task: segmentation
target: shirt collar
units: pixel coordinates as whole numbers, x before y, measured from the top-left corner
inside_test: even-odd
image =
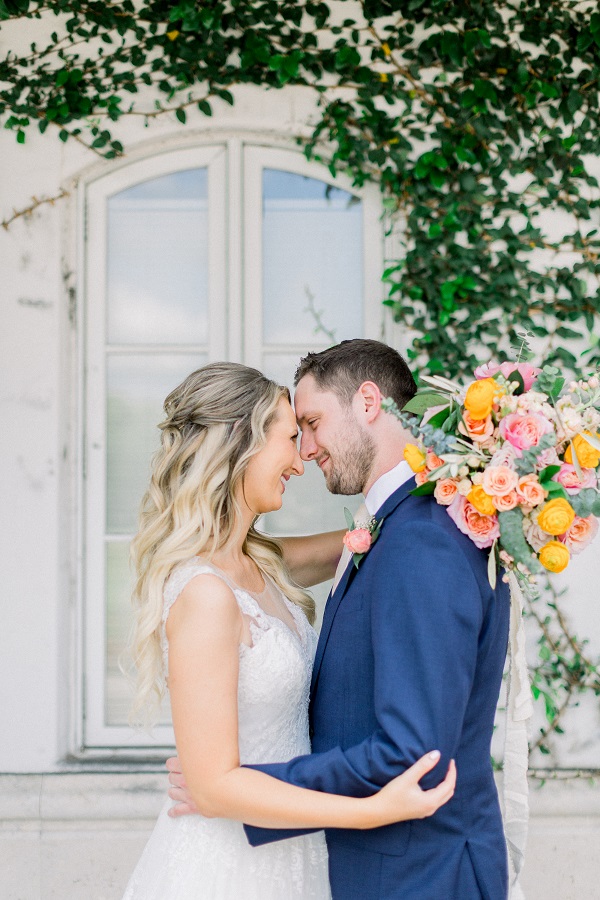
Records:
[[[413,477],[414,473],[409,464],[403,460],[393,468],[379,477],[370,488],[365,498],[365,505],[370,516],[374,516],[381,507],[392,494],[403,484]]]

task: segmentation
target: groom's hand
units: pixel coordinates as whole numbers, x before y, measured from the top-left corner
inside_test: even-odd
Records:
[[[169,782],[171,786],[168,792],[169,797],[177,803],[169,810],[168,815],[174,818],[185,815],[192,814],[198,814],[199,811],[187,788],[178,757],[173,757],[166,760],[166,767],[169,772]]]

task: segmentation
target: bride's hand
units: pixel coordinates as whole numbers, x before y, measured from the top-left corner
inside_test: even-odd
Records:
[[[375,822],[370,828],[405,820],[425,818],[432,815],[453,796],[456,782],[456,768],[454,760],[451,761],[445,778],[437,787],[427,790],[421,789],[419,782],[439,761],[441,754],[437,751],[432,751],[421,758],[401,775],[392,780],[375,795],[368,800],[374,806]]]

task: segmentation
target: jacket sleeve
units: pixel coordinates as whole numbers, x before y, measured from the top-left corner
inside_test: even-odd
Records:
[[[369,796],[434,748],[442,752],[440,764],[420,782],[427,789],[443,779],[448,764],[458,748],[466,706],[470,695],[476,666],[478,642],[483,618],[482,593],[476,577],[458,542],[446,530],[430,521],[416,521],[404,532],[393,533],[381,546],[381,552],[374,554],[363,572],[365,592],[371,596],[371,633],[374,661],[374,706],[377,729],[363,741],[344,750],[338,746],[326,752],[298,757],[286,763],[253,766],[289,783],[316,790],[357,797]],[[292,832],[245,827],[249,842],[254,845],[291,836]]]

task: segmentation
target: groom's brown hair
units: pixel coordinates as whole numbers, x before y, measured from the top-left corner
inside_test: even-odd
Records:
[[[306,375],[311,375],[320,389],[333,391],[344,404],[349,404],[362,383],[369,381],[376,383],[384,397],[391,397],[400,409],[416,394],[417,386],[406,362],[400,354],[391,347],[379,341],[363,339],[353,339],[344,341],[319,353],[308,353],[300,362],[295,374],[295,386]]]

